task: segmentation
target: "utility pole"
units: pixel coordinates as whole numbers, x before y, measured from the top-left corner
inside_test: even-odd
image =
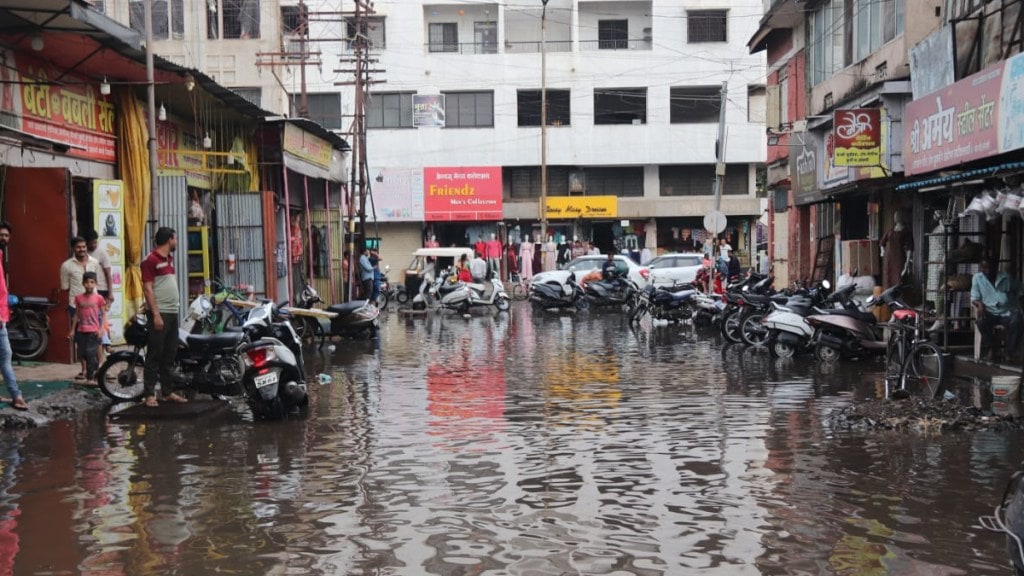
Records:
[[[541,0],[542,4],[541,29],[541,44],[540,48],[541,56],[541,146],[540,150],[541,174],[541,186],[539,206],[540,218],[540,242],[546,242],[547,234],[547,224],[546,207],[548,188],[547,153],[547,105],[546,82],[546,7],[549,0]]]
[[[711,269],[709,273],[707,290],[710,295],[713,291],[714,278],[718,259],[721,255],[716,256],[715,253],[718,249],[718,235],[724,228],[724,218],[720,211],[720,205],[726,165],[724,160],[725,153],[726,106],[728,94],[728,82],[723,80],[720,96],[720,115],[715,153],[716,157],[715,176],[713,191],[713,210],[705,219],[705,226],[712,235],[711,252]]]
[[[272,67],[277,78],[276,69],[283,67],[298,66],[300,75],[300,96],[298,116],[307,119],[309,115],[308,104],[308,95],[306,79],[306,66],[321,66],[321,51],[309,51],[309,13],[308,8],[304,1],[300,0],[298,4],[298,24],[286,34],[282,29],[282,37],[287,38],[293,36],[297,37],[298,50],[292,50],[286,42],[281,51],[273,52],[257,52],[256,67]]]

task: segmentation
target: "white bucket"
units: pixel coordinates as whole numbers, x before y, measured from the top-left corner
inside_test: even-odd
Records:
[[[992,376],[991,389],[994,400],[1005,400],[1018,397],[1019,392],[1020,376]]]

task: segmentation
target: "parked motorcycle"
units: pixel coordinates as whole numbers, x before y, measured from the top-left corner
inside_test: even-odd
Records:
[[[813,345],[816,358],[823,362],[832,362],[841,358],[858,358],[864,356],[886,354],[887,343],[883,338],[882,330],[873,314],[858,308],[852,296],[857,287],[852,284],[831,295],[826,302],[840,303],[841,307],[808,316],[806,321],[815,331]],[[881,304],[880,299],[869,298],[869,307]]]
[[[10,319],[7,325],[8,336],[14,358],[20,360],[34,360],[40,358],[45,352],[48,346],[49,338],[49,326],[48,309],[55,305],[45,298],[35,297],[20,297],[9,294],[8,303],[10,314]]]
[[[380,310],[372,303],[367,300],[354,300],[350,302],[330,305],[326,308],[326,312],[334,313],[336,317],[328,319],[296,314],[291,316],[290,323],[301,341],[310,342],[319,340],[322,345],[327,338],[336,336],[341,337],[375,337],[379,326],[379,318]],[[318,304],[324,303],[317,290],[308,281],[296,299],[295,308],[311,310]]]
[[[286,316],[269,300],[251,311],[243,329],[248,341],[240,347],[245,368],[241,381],[247,403],[256,418],[276,420],[282,420],[291,410],[305,408],[308,404],[307,389],[301,349],[301,341]]]
[[[629,318],[632,323],[639,323],[645,314],[650,314],[652,319],[676,322],[691,320],[697,312],[697,302],[695,298],[698,294],[697,290],[692,287],[674,291],[649,284],[640,292],[639,302],[630,314]]]
[[[578,310],[587,310],[590,306],[590,302],[583,289],[576,281],[575,272],[571,272],[563,283],[555,279],[539,282],[531,282],[529,292],[529,299],[534,310],[542,310],[554,308],[568,308],[573,307]]]
[[[584,291],[592,306],[627,306],[631,312],[635,310],[631,303],[640,290],[636,283],[629,279],[626,271],[614,270],[610,278],[586,282],[584,286]]]
[[[804,319],[815,312],[815,307],[821,305],[828,296],[831,284],[828,280],[824,280],[805,293],[801,291],[789,298],[784,305],[776,302],[771,303],[773,310],[762,319],[767,332],[765,343],[774,358],[789,358],[799,353],[811,350],[811,343],[813,342],[814,330]]]

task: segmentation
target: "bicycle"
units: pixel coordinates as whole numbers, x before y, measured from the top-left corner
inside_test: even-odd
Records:
[[[514,274],[510,280],[511,287],[510,291],[513,299],[517,301],[525,301],[529,296],[530,280],[524,278],[518,274]]]
[[[209,298],[213,308],[210,314],[194,327],[194,331],[198,333],[221,333],[229,328],[242,326],[248,315],[248,310],[240,309],[230,303],[229,299],[245,301],[252,299],[252,292],[244,293],[237,287],[229,287],[225,285],[218,279],[213,279],[211,285],[215,291]]]
[[[887,397],[906,398],[909,394],[908,388],[914,384],[918,390],[926,389],[934,396],[938,396],[943,391],[944,356],[941,348],[929,339],[924,327],[926,319],[934,319],[935,311],[926,309],[912,309],[897,298],[898,290],[891,292],[887,290],[888,297],[882,299],[882,303],[887,304],[893,309],[892,316],[889,322],[890,335],[886,351],[885,389]]]

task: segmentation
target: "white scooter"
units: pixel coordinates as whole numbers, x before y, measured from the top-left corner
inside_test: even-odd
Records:
[[[806,321],[806,317],[819,311],[815,307],[821,304],[832,284],[827,280],[823,280],[818,287],[814,288],[807,294],[800,294],[790,297],[786,304],[771,302],[772,310],[761,320],[768,332],[765,343],[771,355],[776,358],[790,358],[798,353],[811,350],[815,329]]]
[[[468,311],[474,292],[467,284],[458,281],[457,277],[449,269],[441,272],[436,279],[429,275],[424,278],[417,295],[413,298],[412,305],[413,310],[424,310],[437,308],[458,310],[464,312]]]
[[[470,283],[466,284],[472,293],[470,297],[470,306],[488,306],[493,305],[500,311],[507,311],[510,307],[510,297],[505,291],[503,283],[499,279],[492,278],[479,283]]]

